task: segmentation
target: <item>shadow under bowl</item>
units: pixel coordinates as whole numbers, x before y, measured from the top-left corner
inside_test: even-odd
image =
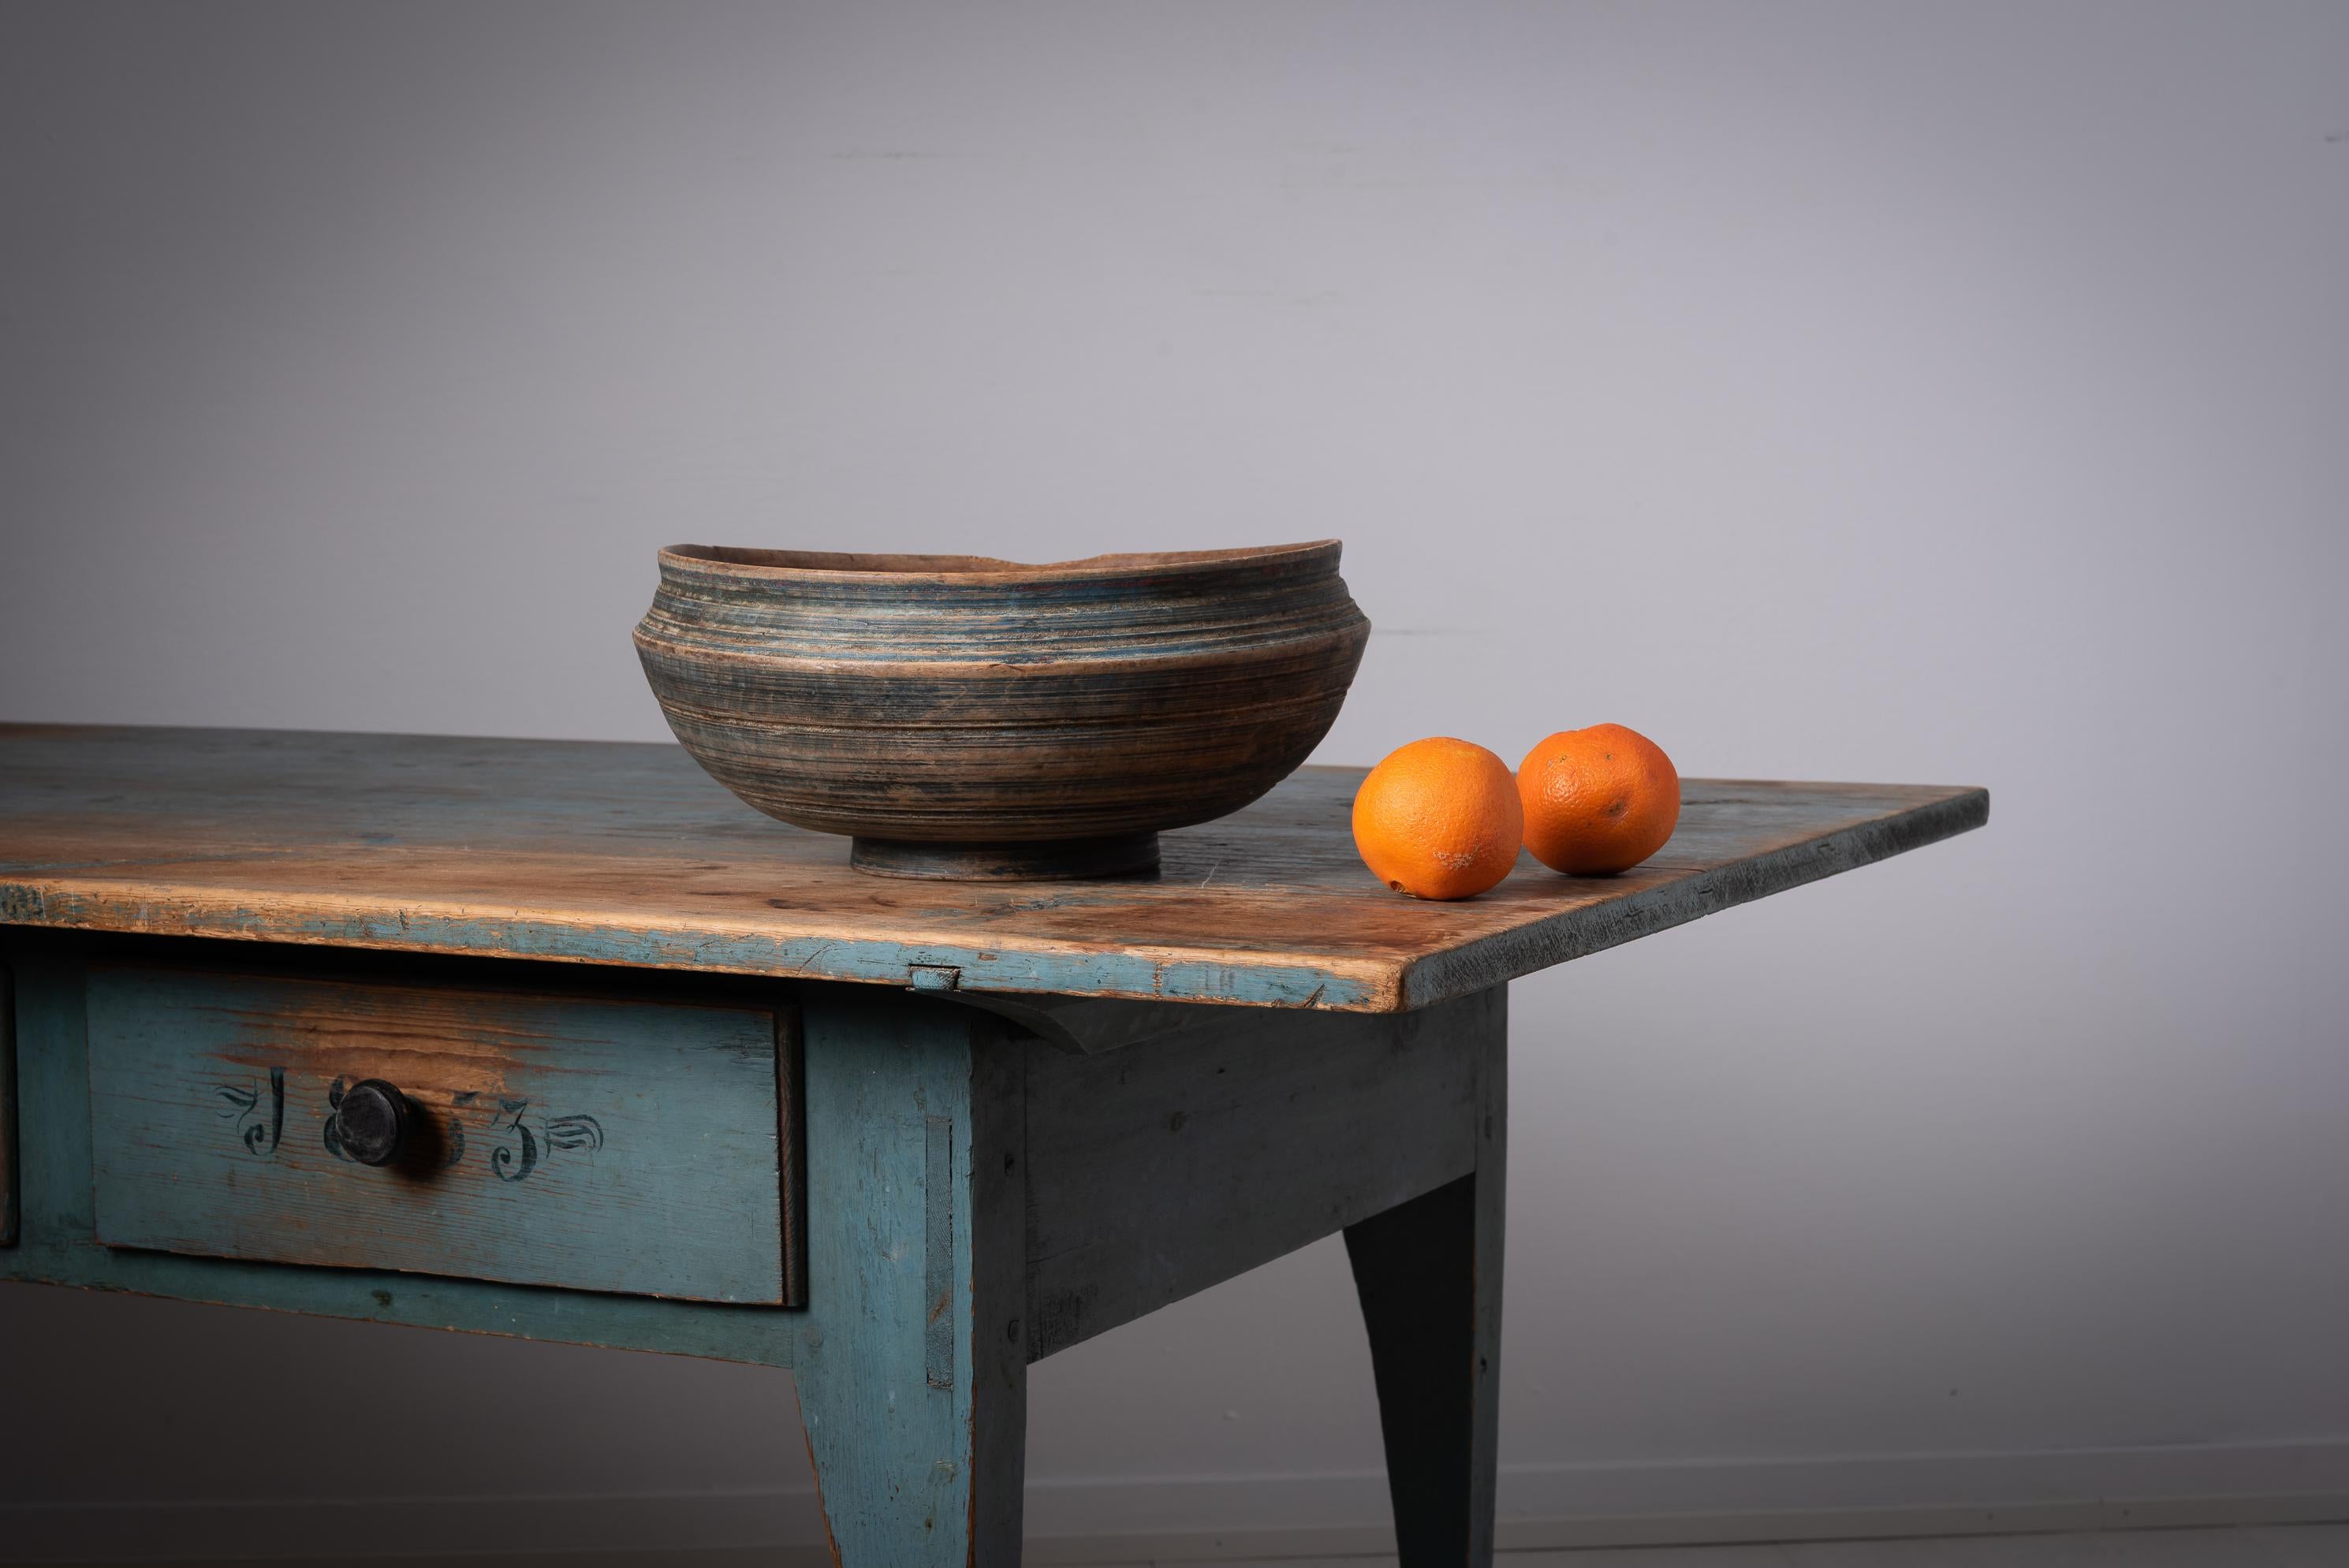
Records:
[[[1135,873],[1156,865],[1158,831],[1216,819],[1255,800],[1302,763],[1336,719],[1370,631],[1338,573],[1339,541],[1254,549],[1115,555],[1041,566],[967,556],[852,554],[680,545],[660,552],[660,586],[634,638],[649,684],[680,743],[712,776],[758,810],[800,827],[852,837],[852,864],[879,875],[1032,881]]]

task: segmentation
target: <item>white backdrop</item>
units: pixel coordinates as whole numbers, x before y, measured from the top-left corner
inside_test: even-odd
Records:
[[[2349,1490],[2349,984],[2342,965],[2349,423],[2349,11],[2336,5],[755,5],[212,4],[15,4],[0,29],[0,717],[661,738],[627,639],[665,542],[1065,555],[1337,536],[1377,635],[1322,760],[1367,761],[1421,734],[1466,735],[1514,758],[1550,729],[1613,719],[1653,735],[1689,773],[1990,784],[1988,831],[1547,974],[1516,988],[1504,1507],[1523,1513],[1960,1501],[2114,1491]],[[730,1490],[789,1522],[805,1470],[784,1373],[285,1319],[0,1286],[0,1502],[532,1494],[555,1500]],[[1030,1466],[1047,1528],[1357,1520],[1381,1509],[1367,1360],[1340,1249],[1328,1243],[1038,1367]],[[443,1393],[379,1434],[322,1444],[294,1413],[357,1354]]]

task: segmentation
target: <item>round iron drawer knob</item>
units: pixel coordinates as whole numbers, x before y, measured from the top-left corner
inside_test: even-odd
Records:
[[[345,1091],[336,1113],[337,1140],[344,1152],[354,1161],[371,1166],[384,1166],[398,1159],[406,1143],[409,1129],[408,1102],[398,1089],[385,1079],[370,1078],[353,1085]]]

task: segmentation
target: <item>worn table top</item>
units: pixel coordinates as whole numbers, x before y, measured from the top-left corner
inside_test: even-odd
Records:
[[[1686,779],[1679,832],[1652,861],[1615,879],[1562,878],[1527,859],[1494,892],[1463,903],[1425,903],[1391,893],[1361,865],[1350,837],[1349,807],[1362,769],[1308,768],[1236,816],[1166,835],[1157,880],[1019,884],[896,882],[851,871],[844,840],[794,830],[742,806],[673,746],[274,732],[0,725],[0,923],[592,962],[1003,992],[1400,1011],[1463,994],[1983,824],[1987,792],[1961,788]]]

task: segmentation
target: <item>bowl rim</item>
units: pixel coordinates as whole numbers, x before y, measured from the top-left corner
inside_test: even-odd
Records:
[[[1181,552],[1108,553],[1059,562],[1028,563],[973,555],[778,550],[697,544],[670,545],[658,551],[659,564],[758,581],[974,583],[1071,582],[1168,575],[1204,566],[1264,564],[1326,553],[1334,567],[1342,542],[1330,538],[1287,544]]]

